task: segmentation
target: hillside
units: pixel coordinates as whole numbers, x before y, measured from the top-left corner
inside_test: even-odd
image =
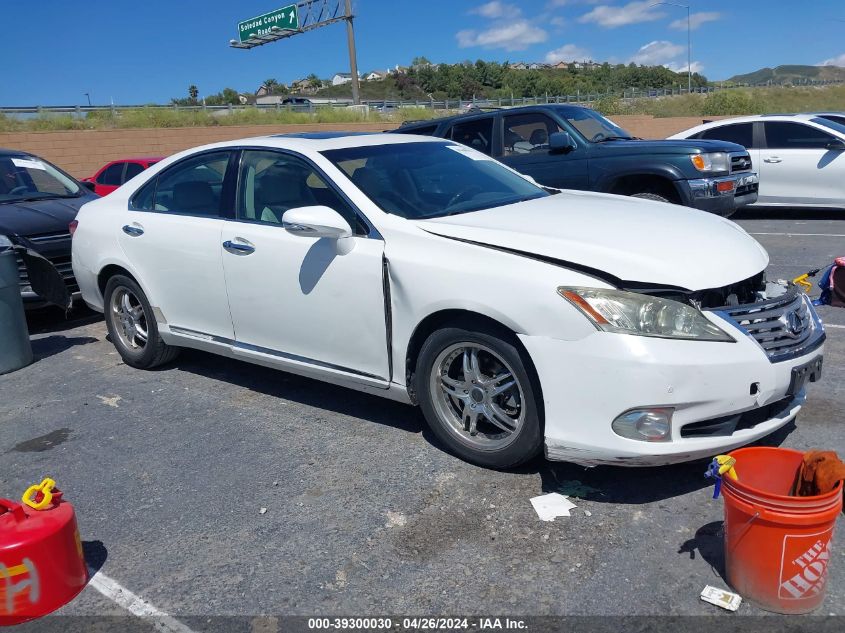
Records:
[[[429,95],[436,100],[449,99],[532,97],[540,95],[574,95],[612,91],[621,93],[624,89],[673,89],[687,84],[687,75],[676,73],[662,66],[612,65],[607,62],[588,69],[564,68],[516,69],[505,63],[479,61],[457,64],[424,64],[411,67],[404,73],[394,73],[383,81],[361,82],[362,99],[427,99]],[[322,89],[315,94],[320,97],[351,97],[351,85],[345,84]],[[706,77],[693,72],[692,80],[693,86],[707,86]]]
[[[833,66],[787,65],[783,65],[773,68],[763,68],[753,72],[734,76],[727,81],[732,83],[747,84],[762,84],[770,82],[774,84],[802,84],[814,81],[845,81],[845,68]]]

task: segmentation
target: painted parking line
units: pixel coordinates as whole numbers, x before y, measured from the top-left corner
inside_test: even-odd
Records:
[[[791,237],[795,236],[822,237],[845,237],[845,234],[825,234],[791,233],[780,233],[758,232],[749,233],[750,235],[769,236],[787,236]]]
[[[830,328],[841,329],[845,329],[845,325],[829,324],[824,324],[825,329]]]
[[[162,611],[142,598],[123,587],[118,583],[98,570],[90,579],[89,585],[106,597],[139,618],[149,619],[151,624],[155,630],[161,633],[195,633],[194,631],[168,614]]]

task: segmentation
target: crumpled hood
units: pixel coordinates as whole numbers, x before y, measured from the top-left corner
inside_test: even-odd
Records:
[[[566,191],[557,195],[503,207],[435,219],[416,221],[417,226],[431,233],[490,246],[558,260],[579,267],[603,272],[624,281],[673,286],[693,291],[720,287],[749,278],[764,269],[768,263],[768,254],[757,242],[736,224],[715,215],[676,205],[613,195]]]
[[[84,194],[80,197],[0,204],[0,234],[26,236],[60,232],[68,230],[68,225],[75,217],[82,205],[98,198],[92,194]]]

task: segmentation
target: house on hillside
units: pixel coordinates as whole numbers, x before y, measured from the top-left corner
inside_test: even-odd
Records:
[[[376,71],[372,71],[366,74],[363,78],[367,81],[377,81],[385,79],[388,75],[388,72]]]
[[[352,81],[352,73],[336,73],[333,77],[331,81],[331,85],[334,86],[343,85]],[[359,78],[360,80],[360,73]]]
[[[321,82],[317,82],[315,83],[306,78],[293,81],[290,86],[290,90],[291,94],[301,94],[319,89],[321,86]]]
[[[396,65],[393,71],[397,74],[403,74],[403,75],[408,73],[409,68],[404,66]]]
[[[524,70],[528,69],[528,65],[526,63],[522,62],[518,62],[518,63],[508,65],[508,68],[515,70]]]
[[[561,61],[559,61],[559,62],[550,66],[550,68],[561,70],[566,70],[570,69],[571,65],[569,62]]]
[[[529,64],[528,64],[527,68],[531,70],[536,70],[545,69],[551,67],[547,64],[543,63],[531,63]]]
[[[263,84],[256,90],[255,95],[257,97],[261,97],[269,95],[276,93],[281,93],[287,91],[287,88],[286,84],[280,83],[274,86],[272,91],[268,86]]]

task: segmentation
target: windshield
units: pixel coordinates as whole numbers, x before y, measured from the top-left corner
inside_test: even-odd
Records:
[[[434,218],[492,208],[549,195],[542,189],[485,155],[461,145],[453,144],[421,142],[359,147],[326,151],[322,154],[346,174],[356,186],[384,211],[409,219]]]
[[[0,203],[16,202],[61,197],[76,197],[80,192],[80,186],[69,176],[52,165],[33,156],[25,155],[18,156],[0,156]]]
[[[629,132],[618,126],[597,112],[587,108],[573,108],[558,113],[564,119],[586,139],[592,142],[602,142],[607,140],[626,139],[634,138]]]
[[[844,136],[845,136],[845,125],[838,121],[833,119],[819,117],[817,118],[813,118],[812,121],[813,122],[826,127],[835,131]]]

